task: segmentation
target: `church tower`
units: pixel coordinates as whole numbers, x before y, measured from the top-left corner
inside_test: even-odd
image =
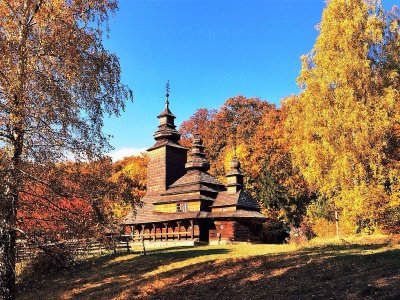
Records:
[[[147,195],[156,195],[167,190],[169,185],[170,185],[186,173],[185,165],[187,158],[187,149],[179,144],[180,134],[176,129],[174,122],[175,117],[171,112],[169,108],[169,83],[167,83],[167,89],[165,107],[164,111],[158,116],[159,124],[157,131],[153,135],[156,142],[152,147],[148,149],[149,160],[147,172]]]

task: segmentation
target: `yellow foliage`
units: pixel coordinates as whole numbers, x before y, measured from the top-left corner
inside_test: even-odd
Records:
[[[332,237],[336,235],[336,227],[335,222],[327,220],[323,218],[319,218],[314,221],[314,222],[310,224],[312,230],[317,236],[321,238]]]
[[[147,155],[141,154],[143,155],[127,157],[113,164],[114,171],[111,178],[112,181],[118,184],[120,191],[126,198],[131,199],[128,203],[126,200],[114,200],[111,204],[111,211],[117,220],[121,220],[132,208],[132,204],[136,203],[145,195],[147,167],[148,159]]]
[[[298,81],[302,91],[299,97],[287,98],[283,104],[287,112],[286,129],[287,139],[290,144],[294,165],[298,167],[312,188],[319,193],[321,199],[330,199],[335,207],[341,211],[342,226],[356,229],[361,227],[376,228],[382,215],[390,207],[398,205],[399,175],[398,159],[388,151],[391,142],[388,137],[393,136],[393,127],[399,120],[400,91],[398,84],[393,79],[398,77],[398,68],[382,68],[381,57],[388,57],[388,66],[390,57],[398,57],[398,53],[384,52],[396,49],[385,45],[399,43],[399,35],[387,35],[387,26],[395,27],[394,22],[388,22],[388,17],[384,12],[379,1],[347,0],[333,0],[328,2],[323,14],[320,26],[321,32],[311,53],[302,57],[302,68]]]

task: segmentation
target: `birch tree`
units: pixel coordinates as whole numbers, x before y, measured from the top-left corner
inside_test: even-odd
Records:
[[[19,205],[20,188],[26,179],[41,180],[24,171],[24,161],[36,164],[47,164],[62,161],[66,158],[91,160],[109,147],[106,136],[101,132],[104,114],[118,114],[124,107],[124,101],[133,97],[129,88],[120,82],[120,65],[116,55],[107,51],[102,45],[103,29],[108,29],[107,22],[109,17],[117,8],[117,0],[2,0],[0,4],[0,123],[1,166],[2,177],[0,201],[0,299],[15,299],[15,268],[16,218]]]
[[[312,188],[319,193],[321,202],[332,210],[340,210],[341,219],[353,230],[373,227],[382,222],[387,211],[399,206],[399,158],[395,154],[397,145],[394,129],[399,125],[399,107],[400,103],[398,50],[399,40],[398,13],[395,8],[390,14],[384,11],[379,1],[351,0],[330,0],[327,4],[322,16],[319,35],[312,51],[302,58],[302,67],[298,81],[302,91],[299,97],[288,98],[284,105],[288,112],[286,123],[287,136],[292,146],[291,150],[293,159]]]

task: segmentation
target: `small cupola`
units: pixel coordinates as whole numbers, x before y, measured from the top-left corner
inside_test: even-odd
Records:
[[[194,170],[201,170],[199,171],[207,172],[210,168],[210,164],[208,160],[206,159],[206,155],[204,152],[203,140],[202,140],[200,135],[199,134],[195,134],[193,138],[193,144],[189,155],[189,159],[185,166],[185,167],[187,171]]]
[[[230,163],[230,171],[226,174],[227,182],[227,187],[228,193],[236,193],[242,189],[243,187],[243,180],[244,176],[240,168],[240,163],[236,156],[236,152],[231,162]]]

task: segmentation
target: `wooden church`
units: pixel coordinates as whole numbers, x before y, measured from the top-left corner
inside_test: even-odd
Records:
[[[167,93],[165,109],[158,117],[159,121],[158,130],[154,133],[155,143],[148,151],[149,160],[147,172],[147,193],[142,199],[140,204],[124,218],[122,226],[134,242],[143,240],[147,243],[158,243],[173,242],[179,244],[184,242],[189,243],[200,242],[209,243],[232,242],[251,242],[260,241],[262,225],[266,217],[260,213],[260,208],[257,202],[247,193],[243,189],[243,174],[240,168],[240,164],[235,155],[230,164],[230,171],[226,174],[227,180],[226,186],[221,183],[213,176],[208,173],[210,165],[205,156],[203,142],[199,135],[194,135],[191,151],[179,144],[180,136],[174,124],[175,116],[170,112]]]

